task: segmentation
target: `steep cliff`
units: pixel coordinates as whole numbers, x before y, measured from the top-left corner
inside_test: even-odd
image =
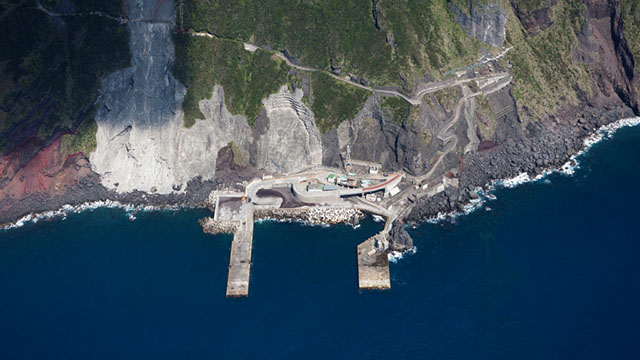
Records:
[[[311,5],[307,3],[269,1],[270,7],[251,2],[184,0],[184,7],[167,0],[126,0],[126,18],[112,17],[126,25],[131,65],[102,77],[99,99],[95,93],[95,119],[76,109],[78,122],[55,122],[46,136],[33,137],[43,119],[52,119],[47,107],[40,103],[26,121],[7,123],[6,107],[2,107],[4,144],[13,144],[1,161],[0,204],[7,212],[16,201],[36,193],[80,202],[86,189],[72,184],[92,184],[91,197],[125,197],[129,194],[157,194],[155,202],[172,202],[174,194],[198,200],[210,187],[235,184],[264,172],[289,173],[319,165],[338,166],[348,144],[354,159],[381,163],[386,169],[400,170],[430,185],[454,178],[445,191],[422,201],[409,218],[414,219],[452,208],[472,195],[471,189],[492,179],[524,171],[536,172],[565,160],[594,126],[638,113],[638,39],[627,34],[638,34],[637,7],[631,0],[562,1],[444,0],[395,2],[383,0],[373,2],[331,1]],[[247,19],[262,18],[260,27]],[[298,19],[293,30],[288,27],[292,18]],[[82,153],[63,155],[70,148]],[[198,188],[193,181],[209,184]]]
[[[0,215],[13,209],[27,198],[43,195],[61,196],[91,174],[90,166],[85,156],[95,147],[95,111],[100,88],[100,79],[118,69],[128,66],[130,59],[127,46],[128,31],[117,19],[120,10],[119,1],[74,0],[61,1],[53,0],[45,1],[19,0],[0,2],[0,33],[4,34],[0,46],[0,210]],[[101,14],[94,16],[85,15],[91,10]]]
[[[198,102],[200,114],[205,117],[188,128],[184,127],[182,105],[185,89],[171,74],[174,58],[172,34],[175,11],[170,1],[165,1],[158,14],[158,21],[130,23],[131,39],[132,67],[110,75],[103,83],[103,101],[96,117],[98,126],[96,150],[91,153],[90,160],[94,171],[100,175],[103,186],[121,193],[137,190],[164,194],[184,190],[189,180],[198,177],[204,181],[215,178],[216,160],[219,150],[232,142],[256,167],[272,172],[285,173],[320,164],[322,152],[319,133],[312,113],[301,101],[303,94],[301,90],[291,94],[286,86],[263,101],[266,116],[260,119],[255,131],[251,129],[245,117],[231,114],[226,106],[224,89],[215,85],[212,97]],[[151,18],[156,8],[154,1],[131,0],[130,18]]]

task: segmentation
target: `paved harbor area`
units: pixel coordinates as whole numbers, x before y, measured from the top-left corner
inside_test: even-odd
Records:
[[[364,290],[374,289],[383,290],[391,289],[390,280],[389,262],[387,253],[379,251],[376,247],[376,242],[380,241],[379,235],[370,238],[357,246],[359,287],[363,291]]]

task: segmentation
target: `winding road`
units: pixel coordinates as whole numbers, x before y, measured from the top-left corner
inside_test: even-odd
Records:
[[[223,39],[226,40],[244,44],[245,48],[251,48],[253,52],[257,49],[271,52],[288,65],[289,67],[308,72],[321,72],[339,81],[371,92],[399,97],[403,99],[412,105],[417,106],[422,104],[424,95],[475,81],[480,81],[485,80],[492,83],[497,82],[510,75],[507,73],[502,73],[470,78],[457,79],[455,80],[451,79],[425,84],[414,96],[410,97],[395,90],[379,89],[364,85],[354,81],[347,76],[340,76],[326,70],[295,64],[281,52],[267,50],[256,44],[252,44],[233,39]],[[189,35],[201,37],[222,39],[217,36],[207,32],[198,32],[191,29],[186,31]],[[511,48],[507,48],[500,54],[495,57],[485,60],[479,63],[480,64],[496,60],[505,55]]]

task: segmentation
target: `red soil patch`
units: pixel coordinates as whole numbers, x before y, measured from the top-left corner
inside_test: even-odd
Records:
[[[58,195],[64,193],[68,186],[76,183],[81,178],[88,175],[90,171],[88,162],[83,156],[73,155],[65,158],[60,152],[60,137],[39,152],[25,163],[21,156],[20,150],[3,157],[0,161],[0,199],[10,198],[19,199],[27,195],[37,193],[46,193],[52,195]]]
[[[478,146],[478,147],[477,151],[482,152],[480,151],[485,151],[495,147],[499,145],[498,144],[492,141],[482,141]]]

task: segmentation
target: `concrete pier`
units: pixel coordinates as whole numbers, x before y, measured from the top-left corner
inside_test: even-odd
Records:
[[[231,247],[230,261],[229,268],[226,295],[228,297],[248,297],[249,292],[250,270],[251,265],[252,243],[254,221],[253,216],[253,210],[250,206],[246,211],[245,217],[240,223],[234,237]]]
[[[359,288],[362,290],[368,290],[372,289],[385,290],[390,289],[390,276],[388,254],[379,250],[381,240],[385,242],[384,233],[370,238],[364,242],[358,245],[357,249],[358,261],[358,266]]]

